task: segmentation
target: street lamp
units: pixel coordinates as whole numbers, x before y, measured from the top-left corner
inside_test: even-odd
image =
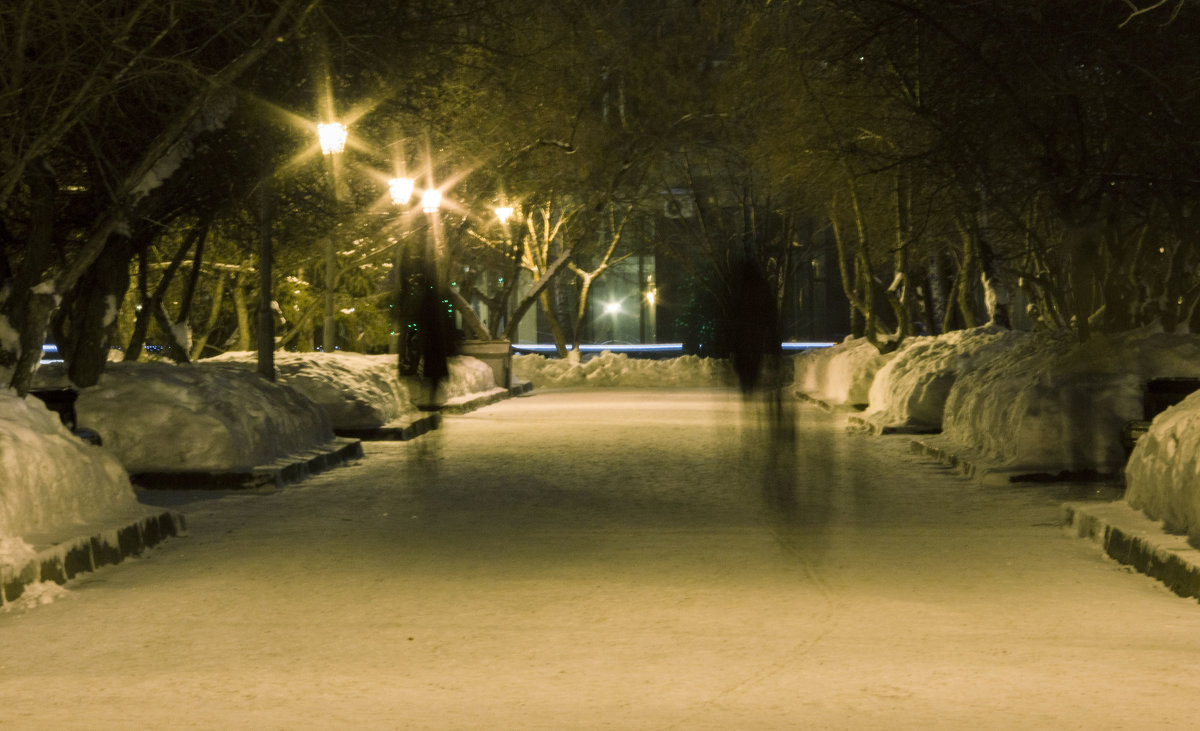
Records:
[[[389,353],[400,355],[399,372],[403,374],[406,369],[405,362],[405,354],[401,352],[403,332],[407,327],[406,308],[407,304],[404,293],[406,274],[404,270],[404,238],[398,238],[393,254],[394,299],[391,319],[392,331],[389,341]],[[406,234],[409,227],[409,206],[416,182],[411,178],[398,177],[388,180],[389,191],[394,204],[403,208],[404,229]]]
[[[322,350],[328,354],[334,351],[336,333],[334,291],[336,283],[337,264],[335,236],[332,232],[326,237],[324,254],[325,266],[325,281]],[[335,201],[340,201],[337,169],[340,155],[344,150],[348,136],[347,128],[339,122],[318,123],[318,136],[322,152],[331,162],[331,178]]]
[[[348,136],[347,128],[343,124],[336,122],[318,124],[318,136],[323,155],[339,154],[343,152]]]
[[[495,208],[495,213],[501,224],[506,225],[508,221],[512,216],[514,212],[513,206],[500,206]]]

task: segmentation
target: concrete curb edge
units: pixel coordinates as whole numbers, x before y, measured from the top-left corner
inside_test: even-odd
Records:
[[[1062,506],[1062,524],[1080,538],[1086,538],[1100,546],[1107,555],[1115,560],[1159,581],[1176,594],[1189,598],[1200,599],[1200,551],[1188,543],[1186,536],[1165,533],[1160,525],[1123,502],[1096,505],[1067,503]]]
[[[246,470],[222,472],[189,471],[171,472],[148,472],[131,475],[131,480],[137,488],[147,489],[238,490],[278,487],[301,481],[306,477],[363,457],[361,440],[336,437],[322,445],[286,456],[274,462]]]
[[[150,514],[122,527],[102,531],[93,535],[80,536],[41,550],[21,568],[0,567],[0,606],[5,606],[19,599],[30,584],[52,581],[60,585],[81,574],[91,572],[101,567],[120,563],[131,556],[135,556],[171,537],[187,535],[184,515],[171,511]]]

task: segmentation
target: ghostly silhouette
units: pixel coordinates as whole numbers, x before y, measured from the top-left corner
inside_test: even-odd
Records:
[[[782,358],[780,325],[777,305],[767,279],[758,264],[747,258],[738,264],[733,278],[729,314],[732,365],[743,393],[750,394],[760,386],[777,387]]]

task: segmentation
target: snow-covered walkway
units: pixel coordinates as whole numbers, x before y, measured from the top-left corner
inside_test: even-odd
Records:
[[[795,460],[771,448],[758,416],[729,391],[678,389],[540,392],[446,420],[442,429],[411,442],[365,444],[366,459],[270,494],[154,496],[186,514],[190,532],[137,560],[86,575],[48,606],[0,614],[0,725],[14,729],[120,728],[395,729],[1193,728],[1200,687],[1200,606],[1122,568],[1056,525],[1068,486],[987,487],[908,454],[905,437],[867,438],[844,434],[843,417],[800,406]]]

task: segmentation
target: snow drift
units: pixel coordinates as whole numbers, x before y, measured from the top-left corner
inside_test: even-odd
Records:
[[[977,367],[960,375],[947,398],[943,433],[954,443],[976,448],[988,458],[1009,467],[1050,472],[1091,472],[1120,475],[1128,457],[1120,436],[1126,422],[1142,419],[1144,386],[1149,379],[1164,377],[1200,376],[1200,338],[1141,330],[1122,334],[1097,334],[1081,345],[1067,332],[1035,333],[1017,339]]]
[[[513,356],[513,372],[516,377],[530,382],[536,387],[708,387],[730,385],[733,381],[733,374],[728,361],[688,355],[665,360],[655,360],[632,358],[624,354],[605,351],[584,361],[552,358],[534,354]]]
[[[56,534],[71,526],[103,522],[107,516],[128,513],[139,507],[127,474],[117,459],[105,450],[82,441],[64,427],[56,413],[51,411],[36,397],[18,398],[14,391],[4,390],[0,392],[0,565],[18,566],[33,557],[33,548],[26,541],[36,541],[39,536]]]
[[[296,353],[281,351],[274,354],[278,381],[296,390],[323,408],[330,418],[334,429],[370,429],[405,421],[418,413],[416,401],[421,397],[415,381],[399,378],[396,355],[370,355],[351,353]],[[476,358],[456,355],[449,362],[450,375],[440,386],[440,399],[449,403],[496,389],[493,372],[487,364]],[[256,369],[257,355],[252,352],[230,352],[201,361],[202,364],[225,363],[251,370]]]
[[[836,406],[849,406],[860,407],[868,405],[870,390],[876,374],[895,354],[881,354],[867,339],[850,337],[838,344],[828,348],[810,350],[795,358],[795,382],[797,391],[825,403]]]
[[[1154,419],[1147,433],[1138,440],[1126,468],[1126,501],[1133,507],[1144,512],[1150,519],[1162,521],[1166,530],[1186,534],[1193,545],[1200,546],[1200,393],[1194,393],[1182,402],[1168,409]]]
[[[223,364],[175,365],[156,363],[110,363],[96,386],[81,390],[77,404],[79,423],[99,432],[105,448],[115,454],[129,472],[220,471],[247,469],[271,462],[287,454],[327,442],[333,438],[331,422],[323,410],[306,397],[286,385],[267,382],[246,368]]]
[[[274,355],[278,381],[294,389],[322,407],[328,415],[334,428],[377,428],[417,411],[407,385],[398,377],[396,356],[373,356],[350,353],[295,353],[280,351]],[[230,352],[205,360],[200,363],[231,363],[250,370],[256,369],[257,355],[253,352]]]
[[[869,407],[863,417],[881,426],[905,425],[941,430],[946,401],[960,374],[977,369],[1030,334],[989,326],[953,332],[934,337],[919,337],[906,339],[897,351],[877,372],[870,386],[868,398]]]

